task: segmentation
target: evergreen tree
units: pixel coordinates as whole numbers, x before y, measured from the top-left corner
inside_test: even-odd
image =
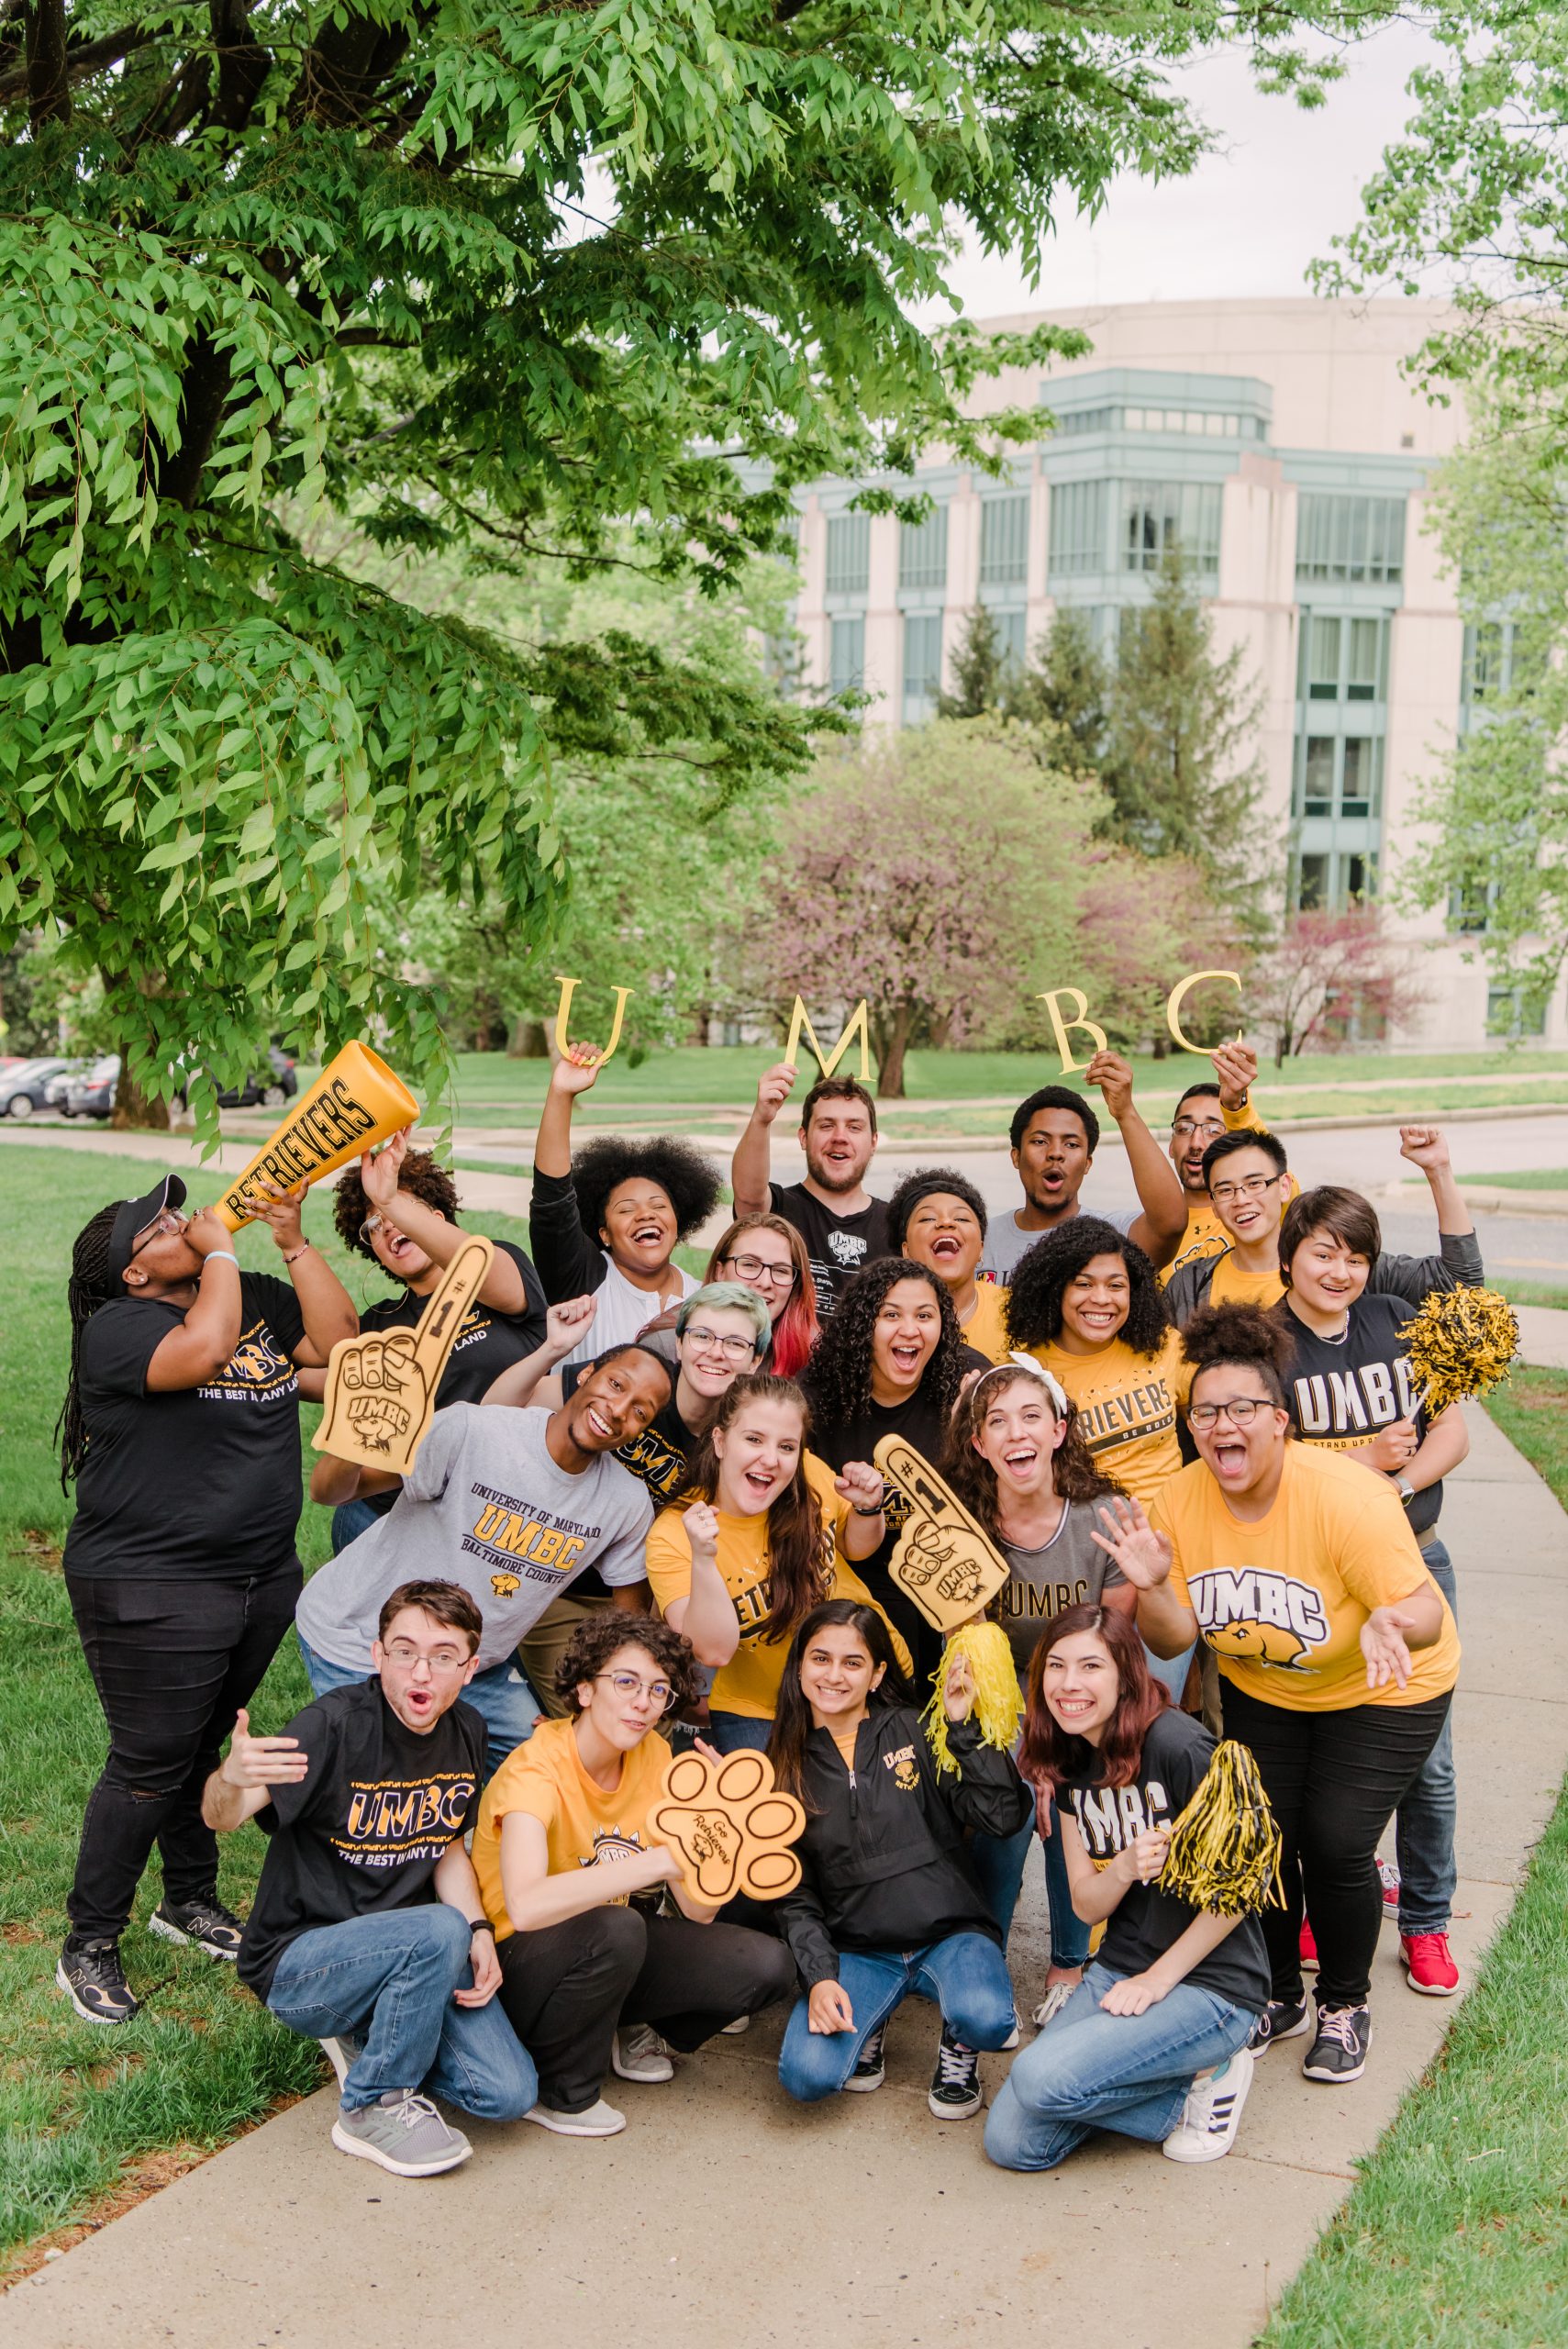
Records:
[[[1040,729],[1076,754],[1074,763],[1096,773],[1103,760],[1107,722],[1110,680],[1106,661],[1095,641],[1088,613],[1068,606],[1058,610],[1049,629],[1036,642],[1033,661],[1006,696],[1006,713]]]
[[[1263,700],[1262,686],[1243,675],[1243,647],[1216,658],[1208,618],[1176,545],[1166,552],[1151,603],[1126,615],[1109,703],[1101,778],[1112,804],[1106,829],[1146,856],[1189,858],[1251,927],[1262,926],[1259,899],[1271,843],[1258,807],[1264,776],[1256,743]]]
[[[941,719],[957,720],[976,718],[1003,709],[1009,693],[1008,665],[994,617],[987,607],[981,603],[970,613],[951,661],[954,692],[938,696],[937,715]]]

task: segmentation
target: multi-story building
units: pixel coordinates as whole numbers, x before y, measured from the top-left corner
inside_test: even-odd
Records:
[[[980,388],[976,408],[1040,404],[1055,422],[1036,446],[1016,452],[1003,479],[935,462],[917,476],[935,507],[918,528],[851,511],[855,484],[823,480],[803,498],[796,618],[807,681],[875,696],[867,723],[917,723],[930,715],[970,613],[987,605],[1006,647],[1020,660],[1062,605],[1086,608],[1109,646],[1124,612],[1148,596],[1164,548],[1177,537],[1212,616],[1217,651],[1240,643],[1263,692],[1267,807],[1286,843],[1281,885],[1293,907],[1329,907],[1382,896],[1414,834],[1413,803],[1423,778],[1483,703],[1498,660],[1489,631],[1467,632],[1425,511],[1430,471],[1462,430],[1462,408],[1431,406],[1402,368],[1438,313],[1422,302],[1329,303],[1305,298],[1128,305],[1049,315],[1090,335],[1093,355],[1031,376],[1018,370]],[[1426,949],[1420,1016],[1392,1041],[1410,1048],[1464,1048],[1520,1032],[1562,1039],[1568,1030],[1562,996],[1546,1006],[1491,983],[1478,947],[1485,894],[1417,921],[1392,918]]]

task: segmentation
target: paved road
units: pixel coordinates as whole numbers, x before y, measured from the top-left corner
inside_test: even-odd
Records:
[[[1220,2165],[1187,2170],[1107,2136],[1047,2178],[1004,2175],[984,2164],[976,2124],[937,2124],[924,2103],[936,2033],[930,2009],[912,2004],[892,2024],[884,2090],[806,2111],[787,2105],[773,2076],[778,2027],[765,2023],[684,2062],[672,2086],[620,2088],[631,2124],[619,2139],[580,2146],[528,2128],[476,2129],[473,2163],[437,2182],[399,2184],[331,2152],[327,2093],[294,2108],[70,2252],[0,2300],[0,2349],[380,2349],[405,2336],[429,2349],[471,2349],[474,2341],[626,2336],[643,2349],[811,2343],[837,2349],[910,2349],[1070,2336],[1075,2349],[1244,2349],[1411,2081],[1433,2059],[1454,2009],[1407,1992],[1388,1942],[1376,1964],[1373,2060],[1362,2082],[1338,2091],[1304,2083],[1288,2046],[1264,2060],[1236,2151]],[[1491,1424],[1474,1412],[1473,1456],[1452,1482],[1443,1525],[1459,1565],[1466,1658],[1455,1723],[1462,1799],[1456,1954],[1471,1968],[1506,1909],[1568,1761],[1568,1553],[1562,1512]],[[1040,1996],[1042,1903],[1035,1867],[1012,1951],[1021,2006]],[[1517,1668],[1523,1634],[1533,1664],[1526,1683]],[[993,2092],[1007,2058],[985,2059]]]

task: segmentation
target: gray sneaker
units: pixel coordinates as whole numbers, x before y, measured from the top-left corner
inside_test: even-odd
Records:
[[[343,2153],[373,2161],[394,2175],[414,2177],[432,2176],[456,2167],[471,2156],[470,2142],[448,2126],[428,2099],[409,2090],[393,2092],[371,2106],[341,2111],[330,2132],[333,2143]]]

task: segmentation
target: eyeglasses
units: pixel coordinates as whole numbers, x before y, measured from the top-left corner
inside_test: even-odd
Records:
[[[758,1350],[756,1340],[738,1336],[722,1336],[709,1330],[688,1327],[684,1333],[684,1338],[700,1351],[719,1351],[729,1360],[740,1362],[755,1355]]]
[[[166,1208],[161,1211],[136,1237],[131,1251],[133,1258],[154,1235],[178,1235],[186,1229],[188,1219],[174,1210]]]
[[[617,1696],[628,1700],[639,1695],[644,1695],[662,1710],[668,1709],[674,1699],[674,1691],[666,1680],[645,1682],[635,1673],[622,1671],[596,1675],[594,1679],[610,1684]]]
[[[399,1228],[386,1217],[379,1213],[372,1213],[361,1223],[359,1230],[361,1239],[368,1242],[379,1232],[399,1237],[403,1236]]]
[[[450,1676],[463,1671],[471,1660],[469,1655],[447,1648],[428,1653],[406,1642],[399,1641],[384,1650],[386,1661],[399,1670],[411,1671],[421,1663],[427,1665],[432,1676]]]
[[[1195,1431],[1207,1431],[1214,1427],[1221,1416],[1228,1417],[1237,1429],[1245,1429],[1251,1424],[1258,1411],[1277,1408],[1271,1398],[1237,1397],[1219,1403],[1207,1403],[1189,1406],[1187,1415],[1189,1426]]]
[[[1196,1121],[1189,1118],[1177,1120],[1171,1129],[1173,1137],[1181,1141],[1185,1141],[1195,1136],[1200,1136],[1207,1140],[1216,1139],[1227,1130],[1222,1122],[1216,1120]]]
[[[798,1275],[793,1264],[781,1265],[772,1264],[754,1254],[732,1255],[720,1261],[747,1284],[751,1285],[764,1282],[771,1286],[790,1289],[796,1284]]]
[[[1228,1204],[1239,1197],[1258,1198],[1284,1178],[1280,1173],[1267,1178],[1253,1176],[1235,1182],[1215,1183],[1210,1187],[1210,1197],[1216,1204]]]

